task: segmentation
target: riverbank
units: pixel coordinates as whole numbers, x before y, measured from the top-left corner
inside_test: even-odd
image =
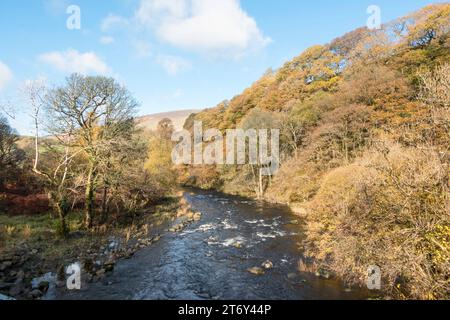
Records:
[[[0,294],[17,299],[39,299],[45,296],[50,286],[66,287],[66,279],[65,268],[74,263],[79,263],[82,268],[82,282],[89,283],[102,281],[108,273],[113,271],[116,263],[121,259],[129,259],[138,251],[159,241],[164,234],[171,231],[175,232],[182,229],[188,224],[200,218],[199,214],[195,214],[183,198],[179,196],[165,200],[161,204],[135,215],[132,219],[118,222],[111,222],[88,231],[82,229],[82,214],[74,214],[69,217],[69,224],[71,231],[68,237],[63,239],[56,237],[54,219],[49,215],[27,216],[12,216],[0,215],[0,225],[2,229],[0,241]]]

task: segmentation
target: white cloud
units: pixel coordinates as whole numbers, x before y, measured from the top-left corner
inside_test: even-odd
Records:
[[[113,14],[109,14],[106,18],[104,18],[101,24],[101,30],[104,32],[110,31],[117,28],[123,28],[129,25],[129,21],[125,18],[118,15]]]
[[[104,45],[109,45],[114,43],[115,41],[115,39],[113,37],[109,36],[104,36],[100,38],[100,43]]]
[[[239,57],[249,52],[263,48],[270,42],[270,38],[264,36],[258,27],[256,21],[241,8],[239,0],[141,0],[139,7],[135,15],[136,21],[140,24],[153,30],[159,39],[174,46],[212,56],[227,57]]]
[[[105,62],[94,53],[92,52],[81,53],[73,49],[69,49],[61,53],[57,51],[53,52],[45,53],[39,56],[38,60],[42,62],[50,65],[58,70],[62,72],[72,73],[91,74],[91,73],[98,74],[106,74],[110,73],[110,69]]]
[[[168,55],[160,55],[157,59],[157,63],[161,65],[166,71],[167,73],[171,75],[175,75],[179,72],[183,70],[189,69],[191,67],[191,63],[188,61],[180,57]]]
[[[9,67],[5,64],[0,61],[0,90],[2,90],[12,78],[12,73]]]

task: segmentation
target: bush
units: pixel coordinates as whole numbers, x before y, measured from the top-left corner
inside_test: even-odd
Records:
[[[325,265],[351,284],[365,285],[367,269],[370,265],[377,265],[381,267],[383,278],[383,290],[395,296],[422,299],[440,299],[449,297],[450,257],[450,214],[447,209],[448,203],[448,164],[440,154],[431,150],[404,148],[394,145],[388,145],[368,153],[354,164],[334,170],[324,178],[319,192],[309,204],[312,213],[308,219],[307,244],[309,254],[317,257]]]

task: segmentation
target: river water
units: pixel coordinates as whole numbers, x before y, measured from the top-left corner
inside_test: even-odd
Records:
[[[274,300],[289,299],[301,300],[320,299],[366,299],[366,293],[360,290],[348,292],[340,281],[320,278],[308,273],[302,273],[297,270],[297,264],[300,258],[299,245],[303,237],[300,226],[292,222],[296,218],[286,206],[272,204],[211,192],[194,190],[186,192],[185,197],[195,210],[203,213],[202,221],[193,223],[182,232],[165,234],[160,241],[136,253],[132,259],[119,261],[114,271],[104,281],[90,284],[79,291],[61,292],[57,294],[57,299],[185,299],[190,300],[213,299],[270,299]],[[248,272],[248,268],[259,267],[266,260],[273,262],[273,267],[263,275],[255,275]]]

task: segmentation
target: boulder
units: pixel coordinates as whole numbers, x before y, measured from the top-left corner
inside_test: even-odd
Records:
[[[111,261],[110,261],[106,263],[105,262],[104,268],[105,272],[111,272],[113,271],[115,266],[115,262]]]
[[[97,270],[96,275],[96,276],[101,278],[102,277],[105,275],[106,271],[106,270],[102,268],[102,269]]]
[[[193,212],[189,212],[186,214],[186,218],[190,220],[193,220],[194,218],[194,213]]]
[[[270,260],[265,260],[267,261],[263,262],[261,266],[265,269],[268,270],[268,269],[272,269],[274,265],[273,264]]]
[[[43,294],[39,289],[35,289],[33,290],[28,294],[29,298],[33,299],[37,299],[43,296]]]
[[[238,249],[241,249],[242,247],[242,243],[240,242],[236,242],[233,244],[233,248],[234,247]]]
[[[46,293],[48,291],[50,284],[48,281],[41,281],[38,286],[38,290],[42,291],[40,292]]]
[[[331,278],[331,274],[328,271],[324,270],[320,270],[315,273],[315,274],[318,278],[319,277],[326,279],[330,279]]]
[[[264,275],[265,273],[265,272],[262,268],[258,267],[255,267],[247,269],[248,272],[255,275]]]
[[[194,214],[193,217],[194,221],[198,221],[201,220],[202,216],[202,213],[198,212]]]

